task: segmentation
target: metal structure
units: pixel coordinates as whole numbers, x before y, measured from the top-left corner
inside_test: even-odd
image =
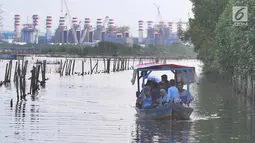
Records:
[[[160,22],[162,21],[162,19],[160,11],[160,6],[159,6],[154,3],[153,3],[157,10],[158,17]]]
[[[76,36],[76,31],[72,23],[72,20],[69,8],[66,0],[64,0],[64,2],[67,12],[67,16],[68,16],[72,31],[74,38],[75,43],[73,44],[78,44],[77,35]]]

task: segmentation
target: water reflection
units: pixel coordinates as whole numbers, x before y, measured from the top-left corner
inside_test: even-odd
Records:
[[[14,135],[16,139],[23,139],[22,133],[24,136],[25,132],[25,123],[26,111],[25,113],[26,109],[26,102],[22,101],[16,101],[15,108],[15,119],[14,124],[15,126]]]
[[[179,142],[184,143],[189,143],[190,133],[191,128],[192,126],[192,122],[184,121],[160,121],[146,120],[148,121],[136,119],[136,126],[135,131],[132,132],[133,141],[131,142],[136,143],[153,143],[157,142],[162,143],[175,143]]]
[[[40,116],[39,116],[40,114],[39,105],[31,104],[30,115],[30,127],[32,127],[31,132],[31,137],[33,137],[38,134],[39,134],[40,130],[39,122],[40,120]]]

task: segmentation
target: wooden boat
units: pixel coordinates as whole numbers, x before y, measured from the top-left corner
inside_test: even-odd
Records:
[[[135,107],[137,114],[139,118],[143,118],[145,119],[147,118],[156,120],[160,120],[171,119],[172,117],[172,105],[173,104],[169,103],[167,104],[166,104],[162,106],[157,108],[147,109],[140,109],[136,107]]]
[[[183,83],[187,85],[187,89],[189,92],[189,85],[197,81],[197,77],[196,75],[195,68],[193,67],[179,65],[171,64],[148,63],[143,64],[140,64],[135,66],[133,74],[133,77],[131,81],[134,86],[137,77],[137,90],[136,94],[137,98],[141,93],[140,88],[142,86],[143,87],[145,81],[148,77],[152,71],[171,71],[175,76],[176,83],[177,82],[182,81]],[[139,118],[149,118],[154,120],[171,119],[185,120],[189,119],[189,118],[192,113],[194,109],[193,108],[184,106],[180,104],[170,103],[168,103],[160,107],[149,109],[141,109],[137,107],[135,107],[137,114]],[[140,79],[142,79],[142,84],[141,86],[140,84]]]

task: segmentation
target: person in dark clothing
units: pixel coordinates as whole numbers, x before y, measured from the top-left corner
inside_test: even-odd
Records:
[[[165,91],[168,91],[169,86],[170,88],[170,82],[169,84],[168,78],[166,74],[165,74],[161,76],[160,88],[163,89],[165,89]]]
[[[160,91],[159,84],[157,82],[153,82],[151,90],[152,102],[154,107],[157,107],[159,103],[158,104],[160,96]]]

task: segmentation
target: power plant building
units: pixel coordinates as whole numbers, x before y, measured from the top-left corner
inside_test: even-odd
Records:
[[[85,18],[84,21],[80,21],[76,16],[71,18],[72,25],[67,28],[67,15],[59,17],[59,23],[58,27],[54,33],[52,27],[52,16],[46,16],[45,19],[45,27],[44,25],[46,31],[45,35],[39,37],[39,31],[38,27],[39,23],[39,15],[33,15],[32,18],[33,21],[32,24],[24,24],[21,29],[20,22],[20,15],[14,15],[14,41],[20,42],[33,43],[60,43],[64,44],[71,43],[83,43],[105,41],[113,42],[118,43],[125,45],[131,45],[135,42],[130,36],[129,28],[124,26],[120,27],[115,26],[115,23],[113,18],[106,17],[105,19],[99,18],[96,19],[95,27],[92,26],[90,18]],[[180,27],[184,23],[180,22],[176,23],[172,22],[165,23],[163,22],[155,23],[152,21],[148,21],[138,20],[138,40],[134,43],[144,45],[172,45],[173,41],[178,40],[178,36],[173,31],[173,24],[176,24]]]
[[[22,36],[21,42],[32,43],[34,43],[36,39],[35,40],[36,33],[34,29],[34,28],[33,24],[25,24],[23,25],[24,29],[23,27],[21,34],[22,32],[21,38]]]

